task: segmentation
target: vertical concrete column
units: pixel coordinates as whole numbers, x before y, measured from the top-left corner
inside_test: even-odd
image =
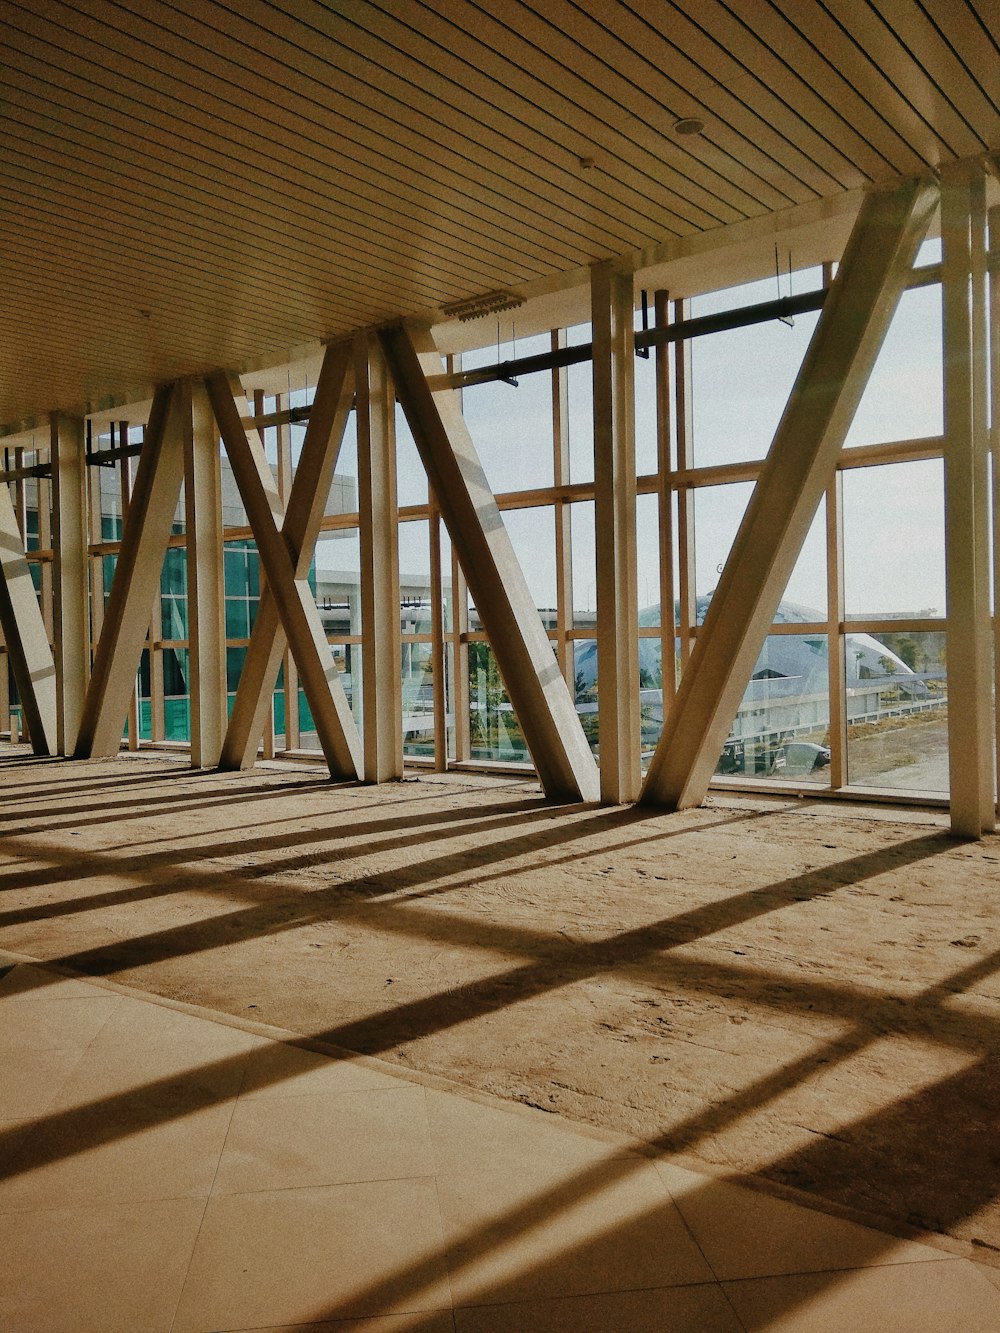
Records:
[[[660,493],[658,499],[659,571],[661,643],[661,699],[662,715],[666,717],[676,693],[677,621],[675,602],[675,555],[674,498],[675,488],[671,447],[672,391],[669,343],[658,343],[655,349],[655,368],[657,467]],[[669,324],[669,292],[660,288],[655,293],[655,324],[659,329]]]
[[[993,763],[992,653],[989,598],[989,504],[985,321],[985,181],[982,165],[960,164],[943,171],[941,182],[946,560],[949,754],[951,822],[953,833],[974,838],[996,826]]]
[[[223,575],[223,530],[219,436],[207,393],[200,383],[185,385],[185,408],[190,412],[190,427],[185,436],[185,513],[186,517],[191,759],[193,767],[214,767],[219,763],[227,720],[226,693],[225,618]]]
[[[376,340],[360,334],[353,343],[358,453],[361,578],[364,781],[376,783],[401,777],[403,769],[400,609],[396,467],[393,393],[385,361]]]
[[[619,271],[610,260],[593,266],[591,273],[593,345],[593,407],[595,462],[595,525],[597,577],[597,641],[601,801],[618,805],[638,799],[641,783],[636,536],[636,480],[634,424],[634,391],[633,274]]]
[[[90,671],[90,654],[86,503],[86,464],[84,450],[84,420],[53,413],[50,422],[50,445],[52,468],[53,525],[54,656],[56,671],[56,744],[59,755],[73,754],[78,739]]]
[[[990,359],[992,480],[993,544],[993,608],[1000,608],[1000,272],[992,266],[989,276],[989,304],[990,320],[988,334]],[[996,738],[995,759],[998,785],[997,796],[997,811],[1000,815],[1000,615],[994,614],[993,626],[994,695]],[[1000,249],[1000,206],[992,206],[988,212],[990,252]]]

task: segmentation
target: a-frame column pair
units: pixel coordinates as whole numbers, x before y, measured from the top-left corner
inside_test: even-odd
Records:
[[[286,644],[293,633],[299,637],[292,647],[326,757],[335,776],[379,782],[401,777],[403,766],[401,723],[400,643],[395,460],[392,392],[380,350],[369,336],[361,334],[351,343],[334,344],[326,353],[280,533],[291,565],[291,579],[274,534],[280,507],[258,445],[238,429],[221,376],[209,382],[241,490],[247,486],[257,508],[247,507],[267,575],[221,757],[222,768],[247,768],[254,763]],[[362,748],[307,581],[351,404],[356,403],[362,579],[362,673],[364,744]],[[271,518],[264,518],[265,501]]]
[[[222,534],[217,434],[204,390],[195,382],[183,380],[155,391],[124,527],[120,549],[82,710],[75,750],[76,757],[113,756],[119,749],[147,634],[182,488],[186,478],[186,507],[192,762],[197,766],[215,764],[221,744],[225,711],[225,645],[224,606],[220,567]]]
[[[287,521],[257,433],[248,437],[241,420],[242,392],[222,373],[208,377],[204,386],[185,380],[156,391],[85,706],[76,753],[80,758],[117,752],[185,472],[187,476],[188,560],[193,668],[192,761],[207,766],[234,753],[255,755],[287,635],[331,770],[336,776],[357,777],[361,762],[360,742],[306,577],[350,400],[350,345],[327,352]],[[221,433],[268,580],[234,718],[223,744],[226,698],[218,441]]]
[[[870,191],[864,200],[766,460],[714,594],[652,760],[642,794],[642,801],[677,809],[700,803],[820,500],[835,471],[837,458],[907,280],[919,245],[938,200],[938,188],[929,182],[917,180]]]

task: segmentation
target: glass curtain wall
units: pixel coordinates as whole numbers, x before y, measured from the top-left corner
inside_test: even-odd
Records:
[[[940,277],[932,245],[923,251],[924,276],[904,295],[840,459],[718,759],[716,781],[946,794],[948,789]],[[637,557],[641,752],[652,754],[817,320],[809,314],[674,341],[636,360]],[[597,749],[600,690],[596,646],[596,574],[591,367],[585,364],[464,387],[464,415],[586,734]],[[530,755],[401,411],[396,412],[404,751],[412,763],[530,764]],[[309,579],[358,726],[362,724],[361,578],[356,422],[350,414]],[[189,724],[186,560],[183,501],[178,508],[128,726],[129,741],[187,742]],[[114,451],[101,466],[89,466],[93,628],[99,631],[120,540],[142,428],[120,421],[93,433],[91,453]],[[231,707],[259,603],[262,579],[255,543],[223,452],[224,559],[228,685]],[[47,476],[30,476],[46,452],[9,449],[5,460],[44,612],[51,626],[51,488]],[[290,655],[285,655],[263,753],[318,749],[315,728]],[[517,341],[500,327],[496,344],[451,360],[451,371],[467,371],[591,340],[585,324]],[[659,307],[673,322],[774,300],[773,280]],[[296,422],[268,426],[260,433],[280,494],[286,499],[301,453],[306,426]],[[314,389],[289,384],[288,393],[254,396],[254,411],[267,417],[310,404]],[[17,719],[17,696],[4,671],[0,689],[0,729]],[[833,269],[790,275],[796,292],[823,287]]]

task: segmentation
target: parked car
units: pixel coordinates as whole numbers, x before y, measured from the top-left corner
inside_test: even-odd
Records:
[[[812,742],[800,741],[789,741],[783,746],[785,757],[785,773],[803,775],[828,765],[830,761],[830,749]]]

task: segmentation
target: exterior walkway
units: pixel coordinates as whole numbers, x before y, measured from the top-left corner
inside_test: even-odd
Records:
[[[78,980],[0,955],[0,1327],[9,1330],[193,1333],[212,1330],[353,1329],[376,1333],[586,1333],[739,1333],[759,1330],[844,1333],[996,1333],[1000,1328],[1000,1274],[944,1250],[904,1240],[648,1156],[621,1140],[375,1061],[312,1050],[283,1034],[143,996],[111,983]]]

